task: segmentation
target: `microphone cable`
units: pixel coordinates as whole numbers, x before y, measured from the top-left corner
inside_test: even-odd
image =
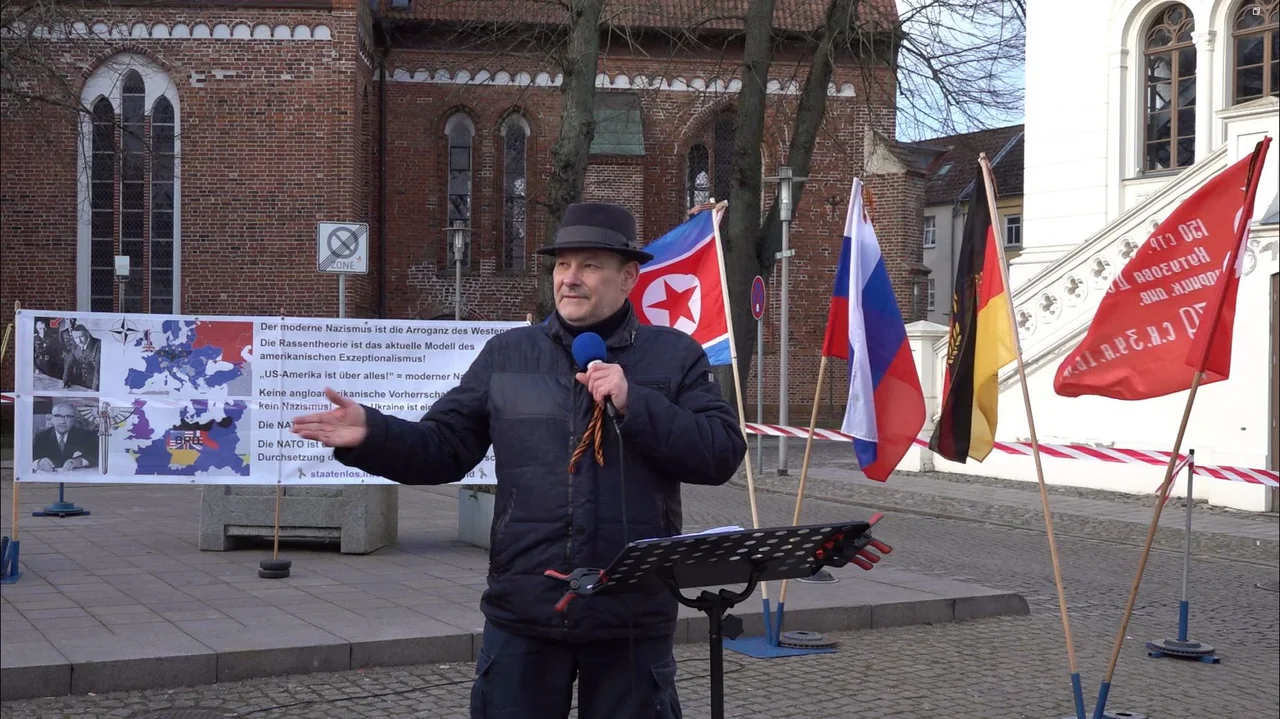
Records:
[[[630,543],[630,539],[628,519],[625,472],[625,461],[622,432],[617,419],[616,412],[610,399],[606,398],[608,413],[618,441],[618,461],[620,488],[620,504],[624,538],[624,547]],[[636,663],[634,644],[634,630],[631,611],[627,611],[628,643],[631,680],[631,688],[628,703],[634,707],[636,688],[636,677],[638,670]]]

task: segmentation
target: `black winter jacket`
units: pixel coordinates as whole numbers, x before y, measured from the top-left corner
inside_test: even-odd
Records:
[[[416,424],[366,408],[370,433],[359,447],[334,452],[339,462],[403,484],[442,484],[460,481],[493,446],[497,481],[488,581],[480,606],[487,619],[507,632],[573,641],[664,636],[674,632],[678,605],[668,591],[575,598],[562,615],[554,610],[568,583],[543,575],[550,568],[566,574],[579,567],[605,568],[628,541],[683,533],[680,484],[723,485],[737,472],[747,447],[731,406],[724,400],[702,347],[687,334],[673,329],[641,325],[628,307],[624,323],[606,338],[610,361],[621,364],[628,382],[627,412],[619,415],[624,454],[619,454],[618,438],[606,414],[604,430],[604,467],[597,466],[591,449],[580,459],[575,474],[568,474],[569,459],[591,417],[594,404],[585,387],[576,380],[571,335],[555,314],[544,324],[513,329],[489,339],[461,381]]]

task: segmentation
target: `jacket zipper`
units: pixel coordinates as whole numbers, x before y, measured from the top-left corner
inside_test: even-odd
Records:
[[[569,426],[570,432],[568,440],[568,449],[570,458],[576,448],[578,439],[576,425],[577,401],[579,383],[571,376]],[[567,541],[565,551],[565,561],[569,562],[572,558],[574,522],[573,487],[573,474],[566,469],[569,520],[567,528]],[[575,369],[571,361],[571,372]],[[569,571],[574,567],[567,567]]]
[[[567,539],[565,551],[566,571],[571,573],[575,568],[571,564],[574,539],[575,513],[573,502],[573,474],[566,469],[567,483],[567,503],[569,519],[567,526]],[[571,458],[577,444],[576,435],[576,422],[578,389],[580,385],[575,378],[571,378],[569,425],[570,432],[568,446],[569,455]],[[561,616],[562,630],[567,632],[568,626],[568,615],[565,611]]]

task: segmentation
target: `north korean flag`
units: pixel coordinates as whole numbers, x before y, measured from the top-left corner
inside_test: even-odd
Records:
[[[731,363],[728,322],[722,282],[720,248],[716,228],[722,213],[722,209],[713,208],[702,211],[645,247],[655,258],[641,267],[638,282],[629,296],[642,324],[671,327],[688,333],[703,346],[711,365],[726,365]]]

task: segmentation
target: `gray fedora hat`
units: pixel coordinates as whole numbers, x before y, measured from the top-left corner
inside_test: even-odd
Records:
[[[568,206],[553,243],[535,250],[538,255],[553,255],[562,250],[597,249],[611,251],[644,264],[654,259],[652,254],[639,249],[636,236],[636,221],[631,212],[620,205],[609,203],[576,203]]]

